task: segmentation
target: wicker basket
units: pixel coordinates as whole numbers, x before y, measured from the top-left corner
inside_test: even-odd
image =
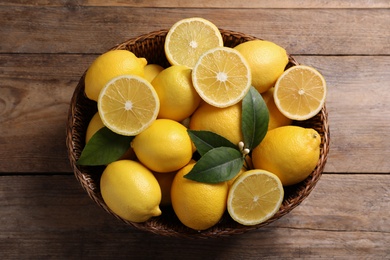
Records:
[[[302,122],[294,122],[294,124],[314,128],[319,132],[322,138],[320,157],[316,167],[309,177],[299,184],[285,188],[285,195],[283,203],[280,209],[272,218],[265,222],[254,226],[243,226],[232,220],[226,212],[221,221],[210,229],[199,232],[186,227],[178,220],[171,207],[162,208],[163,215],[151,219],[143,223],[133,223],[120,218],[107,207],[103,200],[100,192],[99,181],[104,167],[82,167],[75,164],[80,155],[85,144],[85,137],[86,129],[91,118],[97,111],[97,107],[96,102],[89,100],[84,93],[84,73],[77,86],[72,97],[69,110],[67,126],[67,140],[68,156],[76,178],[91,198],[95,202],[108,212],[120,220],[135,228],[166,236],[198,238],[204,238],[228,236],[236,234],[239,234],[265,226],[285,215],[301,203],[310,193],[315,186],[323,171],[327,158],[330,139],[326,107],[324,107],[320,113],[313,118]],[[152,32],[129,40],[111,49],[124,49],[129,50],[139,57],[145,57],[149,64],[154,63],[159,64],[165,67],[169,66],[164,53],[164,43],[167,30],[159,30],[161,31]],[[233,47],[245,41],[256,39],[255,37],[236,32],[221,29],[222,34],[225,46]],[[298,64],[290,55],[290,60],[288,67]]]

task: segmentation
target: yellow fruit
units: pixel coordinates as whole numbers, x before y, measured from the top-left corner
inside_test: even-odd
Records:
[[[190,123],[190,130],[204,130],[211,131],[220,135],[224,137],[233,143],[238,145],[239,141],[243,141],[243,137],[242,133],[241,126],[242,111],[241,102],[236,104],[225,108],[218,108],[208,104],[204,103],[195,111],[191,118]]]
[[[173,180],[177,172],[175,171],[173,172],[161,173],[157,172],[153,172],[153,173],[157,180],[159,184],[161,189],[162,197],[160,205],[162,206],[166,206],[171,205],[171,188]]]
[[[164,48],[166,56],[171,65],[184,65],[192,69],[201,55],[206,51],[215,47],[219,47],[223,46],[223,41],[222,36],[218,28],[211,22],[202,18],[186,18],[175,23],[170,29],[166,36]]]
[[[178,170],[189,163],[192,157],[192,142],[187,132],[187,128],[181,124],[173,120],[167,119],[157,119],[145,130],[134,138],[132,142],[132,147],[137,157],[145,166],[154,171],[159,172],[169,172]]]
[[[227,107],[235,104],[242,100],[248,91],[251,85],[251,71],[249,65],[241,54],[234,49],[226,47],[217,47],[206,52],[201,56],[192,71],[192,79],[195,89],[204,101],[216,107]]]
[[[191,69],[181,65],[173,65],[164,70],[156,76],[152,83],[159,97],[160,103],[160,108],[158,118],[162,118],[171,119],[179,122],[187,118],[193,113],[200,103],[201,99],[193,86],[191,78]]]
[[[101,176],[100,185],[101,193],[104,201],[109,208],[115,213],[124,219],[134,222],[143,222],[154,216],[159,216],[161,213],[159,206],[161,199],[161,191],[158,182],[152,173],[144,166],[137,162],[129,160],[119,160],[108,165]]]
[[[320,152],[321,136],[314,129],[295,126],[284,126],[268,131],[265,137],[262,141],[252,152],[252,160],[253,164],[256,169],[263,169],[271,172],[277,175],[280,179],[284,186],[296,184],[304,180],[315,168],[319,159]]]
[[[205,183],[193,181],[182,176],[186,175],[192,169],[195,163],[190,163],[179,171],[176,175],[172,184],[171,191],[171,195],[172,205],[175,212],[180,221],[187,227],[197,230],[204,230],[213,226],[219,222],[226,209],[226,202],[228,191],[228,187],[226,182],[214,184]]]
[[[274,88],[272,88],[267,91],[261,94],[267,106],[269,113],[269,119],[268,130],[271,130],[278,127],[289,125],[291,125],[292,121],[292,120],[283,115],[276,106],[274,100],[273,94],[274,92]]]
[[[259,224],[271,218],[279,209],[283,201],[284,191],[282,184],[277,176],[272,173],[262,170],[255,169],[243,173],[234,182],[229,191],[227,203],[227,208],[230,215],[237,222],[244,225],[254,225]]]
[[[98,112],[94,114],[94,115],[91,119],[88,125],[86,132],[86,143],[88,143],[88,142],[95,133],[99,130],[104,127],[104,125],[100,117]]]
[[[98,108],[99,114],[104,125],[114,132],[122,135],[131,136],[137,135],[148,127],[157,117],[159,109],[159,99],[152,85],[144,79],[138,76],[124,75],[115,78],[108,82],[106,86],[102,90],[99,96],[98,103]]]
[[[311,67],[301,65],[294,66],[284,72],[277,81],[275,85],[274,97],[275,103],[279,110],[288,118],[296,120],[306,120],[316,115],[321,110],[324,105],[327,91],[325,79],[323,77],[318,71]]]
[[[101,90],[109,81],[118,76],[126,74],[136,75],[140,76],[144,76],[144,68],[147,63],[146,58],[139,58],[135,56],[132,52],[125,50],[113,50],[105,53],[96,58],[88,69],[85,76],[85,92],[88,98],[92,100],[97,101]]]
[[[160,72],[164,70],[165,69],[161,66],[157,64],[149,64],[144,67],[144,77],[147,81],[152,82],[152,81]]]
[[[240,52],[244,57],[247,61],[251,69],[252,73],[252,85],[261,93],[265,92],[270,88],[274,86],[278,78],[283,72],[285,68],[288,63],[288,56],[285,49],[272,42],[268,41],[258,40],[252,40],[240,44],[234,48]]]

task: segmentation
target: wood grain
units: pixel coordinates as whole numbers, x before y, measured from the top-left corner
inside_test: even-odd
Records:
[[[47,256],[55,258],[59,256],[73,259],[98,257],[102,259],[116,256],[120,258],[129,257],[136,259],[142,258],[173,259],[184,255],[190,259],[196,259],[202,256],[214,259],[238,258],[243,259],[276,258],[314,258],[325,255],[330,258],[382,259],[390,256],[390,250],[387,246],[390,242],[390,196],[390,175],[324,175],[310,196],[299,206],[290,213],[267,227],[241,235],[218,239],[202,240],[181,239],[158,236],[136,230],[125,225],[106,213],[90,200],[72,175],[38,176],[0,176],[1,215],[2,223],[0,227],[0,250],[4,258],[37,258]]]
[[[40,6],[36,7],[12,6],[0,8],[0,39],[4,39],[0,47],[0,53],[100,53],[125,40],[152,31],[169,28],[177,21],[185,17],[200,16],[210,20],[222,28],[242,32],[275,42],[289,50],[291,54],[320,55],[390,55],[390,31],[387,24],[390,19],[390,12],[386,9],[244,9],[228,8],[224,9],[210,8],[206,9],[202,8],[151,8],[111,7],[109,13],[106,7],[82,7],[76,6],[44,7]],[[155,22],[154,17],[161,17],[161,21]],[[145,18],[146,13],[149,18]],[[235,17],[240,19],[231,19]]]
[[[299,0],[295,1],[283,0],[278,1],[260,0],[249,0],[245,1],[229,0],[217,0],[213,1],[203,0],[193,1],[171,0],[132,0],[124,1],[114,0],[106,1],[90,0],[78,1],[74,3],[64,0],[47,1],[45,0],[35,1],[32,3],[20,0],[3,0],[0,5],[20,5],[27,6],[31,5],[62,6],[119,6],[142,7],[178,8],[258,8],[336,8],[390,8],[390,3],[385,0],[374,0],[368,1],[364,0],[346,1],[309,0]]]
[[[0,55],[0,110],[0,139],[1,143],[0,154],[0,172],[70,172],[65,143],[65,127],[70,99],[80,77],[97,55],[67,55],[41,54],[18,55]],[[390,151],[389,120],[382,120],[390,117],[390,93],[387,89],[390,83],[390,75],[388,71],[390,60],[389,56],[295,56],[301,63],[315,67],[325,76],[328,86],[327,109],[328,107],[331,136],[331,147],[325,171],[337,173],[341,172],[362,173],[388,173],[390,168]]]

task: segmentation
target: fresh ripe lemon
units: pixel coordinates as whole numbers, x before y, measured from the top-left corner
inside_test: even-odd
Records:
[[[283,201],[284,191],[282,184],[277,176],[267,171],[256,169],[254,170],[246,171],[235,180],[229,191],[227,203],[227,208],[230,215],[237,222],[244,225],[254,225],[259,224],[271,218],[279,209]]]
[[[86,132],[86,143],[88,143],[88,142],[95,133],[99,130],[104,127],[104,125],[100,117],[98,112],[97,111],[91,119],[88,125]]]
[[[180,170],[176,175],[173,181],[171,189],[171,195],[172,205],[175,212],[180,221],[187,227],[197,230],[204,230],[213,226],[219,222],[226,209],[226,202],[228,191],[228,186],[226,182],[224,182],[213,184],[198,182],[190,180],[184,177],[193,167],[196,163],[190,163]]]
[[[204,101],[216,107],[225,107],[233,105],[241,101],[249,90],[251,83],[251,70],[248,64],[242,55],[236,49],[225,47],[217,47],[202,54],[192,71],[192,79],[194,87]]]
[[[147,64],[144,68],[144,77],[147,81],[152,82],[152,81],[160,72],[164,70],[165,69],[161,66],[157,64]]]
[[[225,108],[220,108],[204,103],[195,111],[191,118],[190,123],[190,130],[204,130],[211,131],[220,135],[224,137],[230,141],[234,144],[238,144],[239,142],[243,140],[243,136],[241,128],[242,109],[241,102]]]
[[[161,213],[159,206],[161,199],[161,192],[159,184],[153,174],[145,167],[141,164],[137,162],[129,160],[119,160],[108,165],[103,172],[100,182],[101,193],[104,201],[109,208],[115,213],[126,220],[134,222],[143,222],[154,216],[159,216]]]
[[[144,76],[144,68],[147,63],[146,58],[139,58],[135,56],[132,52],[125,50],[112,50],[103,54],[96,58],[88,69],[85,76],[85,92],[87,97],[92,100],[97,101],[101,90],[107,83],[109,81],[115,77],[126,74],[136,75],[140,76]]]
[[[173,172],[168,172],[164,173],[154,172],[153,173],[159,184],[161,189],[162,197],[160,205],[162,206],[166,206],[171,205],[171,188],[173,180],[177,172],[175,171]]]
[[[156,76],[152,82],[152,84],[158,94],[160,102],[160,108],[158,118],[162,118],[171,119],[179,122],[187,118],[193,113],[200,103],[201,99],[192,84],[191,73],[192,70],[185,66],[181,65],[174,65],[165,69]]]
[[[139,76],[127,75],[123,75],[115,78],[108,82],[106,86],[102,90],[99,96],[98,103],[98,108],[99,114],[104,125],[114,132],[122,135],[131,136],[137,135],[148,127],[157,117],[160,105],[157,93],[149,82]]]
[[[184,65],[192,69],[199,58],[204,52],[215,47],[223,47],[223,41],[222,36],[218,28],[211,22],[205,19],[195,17],[193,18],[189,18],[183,19],[177,22],[171,27],[166,36],[164,48],[166,56],[171,65]]]
[[[295,126],[284,126],[268,131],[265,137],[262,141],[252,152],[252,160],[253,164],[256,169],[263,169],[271,172],[277,175],[285,186],[292,185],[300,182],[310,175],[315,168],[319,159],[320,152],[321,136],[314,129]]]
[[[292,121],[292,120],[283,115],[276,106],[274,100],[273,94],[274,92],[274,88],[272,87],[267,91],[261,94],[265,103],[266,103],[269,113],[269,117],[268,130],[271,130],[278,127],[282,126],[291,125]]]
[[[299,65],[290,68],[283,73],[278,80],[275,85],[274,97],[276,106],[286,117],[296,120],[306,120],[316,115],[321,110],[324,105],[327,91],[325,79],[323,77],[318,71],[311,67]]]
[[[234,49],[238,50],[244,57],[247,61],[251,69],[252,73],[252,85],[261,93],[265,92],[270,88],[274,86],[278,78],[283,72],[285,68],[288,63],[288,56],[285,49],[272,42],[268,41],[260,40],[251,40],[237,45]]]
[[[149,127],[134,138],[132,142],[132,147],[137,157],[145,166],[154,171],[159,172],[169,172],[178,170],[189,163],[192,157],[192,142],[187,132],[187,128],[181,124],[173,120],[167,119],[157,119]]]

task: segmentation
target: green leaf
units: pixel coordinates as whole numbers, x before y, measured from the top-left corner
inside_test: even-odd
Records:
[[[184,177],[195,181],[209,183],[217,183],[230,180],[231,179],[238,174],[242,167],[244,162],[244,158],[239,150],[233,148],[227,147],[218,147],[210,150],[202,156],[189,173],[184,176]]]
[[[236,148],[236,145],[235,145],[231,142],[225,138],[213,132],[209,131],[205,131],[187,130],[188,133],[191,139],[195,145],[199,154],[202,156],[208,152],[210,150],[214,148],[221,147],[227,147]]]
[[[269,114],[268,109],[260,93],[252,86],[249,91],[242,101],[242,129],[245,147],[251,150],[258,146],[265,136],[267,132],[268,128],[269,118]]]
[[[117,160],[129,149],[131,140],[135,137],[133,136],[125,136],[117,134],[113,132],[109,129],[107,127],[103,127],[95,133],[86,145],[83,150],[77,163],[79,165],[86,165],[90,166],[105,165]]]

